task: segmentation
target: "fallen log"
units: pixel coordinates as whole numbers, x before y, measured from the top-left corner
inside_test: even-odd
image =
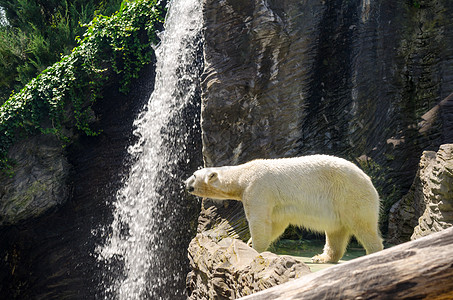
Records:
[[[453,299],[453,227],[417,240],[409,242],[369,255],[313,273],[287,283],[241,298],[245,300],[288,299],[417,299]]]

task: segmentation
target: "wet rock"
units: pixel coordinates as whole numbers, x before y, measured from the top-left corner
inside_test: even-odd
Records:
[[[437,154],[433,152],[429,153],[424,152],[424,155],[429,155],[433,157],[430,161],[421,179],[423,194],[423,203],[425,207],[423,214],[418,220],[418,224],[415,228],[411,238],[413,240],[453,226],[453,144],[446,144],[441,146]]]
[[[45,157],[55,155],[56,162],[36,159],[36,163],[45,171],[47,164],[58,163],[57,153],[64,150],[71,168],[67,183],[69,194],[66,202],[58,204],[58,209],[50,209],[40,217],[27,219],[17,225],[0,226],[0,299],[91,299],[112,298],[105,289],[105,281],[111,273],[120,274],[121,266],[116,265],[106,271],[94,255],[96,246],[104,241],[103,233],[100,229],[112,223],[111,203],[122,184],[122,176],[127,173],[130,166],[130,158],[127,153],[127,147],[135,142],[133,121],[148,100],[153,88],[154,68],[151,63],[142,72],[140,78],[133,82],[130,94],[124,95],[117,90],[119,84],[116,80],[102,92],[104,97],[95,102],[94,111],[100,120],[93,125],[93,130],[102,130],[102,134],[95,137],[81,135],[69,146],[65,149],[43,136],[31,140],[15,150],[28,148],[29,153],[39,152]],[[178,262],[184,261],[187,252],[181,252]],[[19,160],[31,158],[18,154]],[[0,185],[1,192],[4,181],[2,177]],[[23,170],[26,178],[27,171]],[[182,282],[181,289],[185,288]]]
[[[32,218],[38,217],[50,210],[62,204],[68,199],[69,193],[67,182],[70,166],[64,153],[62,144],[54,135],[39,135],[16,143],[9,151],[9,156],[14,162],[13,175],[9,176],[4,173],[0,173],[0,181],[2,184],[0,187],[0,225],[13,224]]]

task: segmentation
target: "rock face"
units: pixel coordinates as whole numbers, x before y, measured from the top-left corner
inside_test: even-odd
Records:
[[[20,142],[10,149],[10,157],[15,161],[14,172],[14,176],[10,177],[3,173],[0,174],[0,182],[2,182],[2,186],[0,186],[0,225],[13,224],[32,218],[38,217],[50,210],[64,203],[68,199],[69,189],[67,185],[67,181],[69,172],[69,164],[65,156],[62,144],[55,136],[47,135],[40,135]]]
[[[234,165],[256,158],[272,158],[317,153],[334,154],[355,161],[360,157],[367,157],[359,163],[374,180],[383,199],[385,212],[409,190],[415,174],[422,150],[436,150],[442,144],[453,138],[449,130],[453,121],[451,99],[441,103],[453,90],[453,67],[451,54],[453,50],[453,25],[448,21],[453,15],[453,7],[446,1],[398,2],[388,0],[355,2],[347,1],[229,1],[204,0],[205,30],[205,67],[202,86],[202,124],[203,154],[206,166]],[[442,106],[432,117],[424,115],[438,105]]]
[[[432,151],[424,151],[421,158],[417,175],[411,188],[407,195],[405,196],[393,206],[390,211],[387,242],[396,244],[419,238],[444,229],[453,226],[453,144],[443,144],[437,153]]]
[[[386,241],[391,244],[398,244],[409,241],[414,230],[418,223],[418,219],[423,213],[425,207],[423,189],[421,178],[425,176],[425,171],[432,166],[432,161],[435,160],[435,153],[431,151],[424,152],[420,161],[419,168],[413,183],[408,193],[391,207],[389,215],[388,235],[387,233]]]
[[[234,299],[251,294],[305,275],[310,273],[309,268],[304,264],[296,260],[290,256],[281,256],[268,252],[264,252],[260,254],[240,240],[228,238],[223,239],[217,243],[213,241],[208,237],[202,235],[198,235],[189,246],[189,257],[192,270],[188,276],[188,287],[189,299]],[[198,243],[204,245],[200,249]]]
[[[303,263],[289,256],[279,256],[269,252],[259,253],[244,243],[241,239],[247,240],[250,236],[248,232],[247,222],[243,216],[241,207],[237,205],[215,205],[210,199],[204,199],[196,236],[191,242],[188,249],[191,271],[187,277],[187,288],[189,299],[235,299],[283,283],[310,273],[310,269]]]

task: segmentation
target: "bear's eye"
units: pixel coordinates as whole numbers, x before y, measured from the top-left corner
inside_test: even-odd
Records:
[[[217,177],[217,173],[216,172],[212,172],[210,175],[209,173],[208,180],[212,180],[216,178]]]

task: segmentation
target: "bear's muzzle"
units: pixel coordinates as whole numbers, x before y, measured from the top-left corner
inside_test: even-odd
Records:
[[[185,181],[185,187],[187,192],[192,193],[195,189],[193,185],[195,180],[194,176],[191,176],[190,178]]]

